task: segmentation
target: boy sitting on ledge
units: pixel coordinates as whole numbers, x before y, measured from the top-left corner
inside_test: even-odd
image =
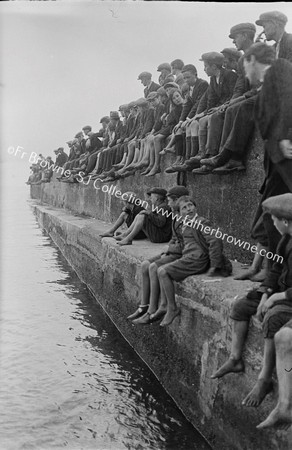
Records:
[[[152,205],[151,211],[143,210],[137,215],[129,229],[117,238],[119,245],[131,245],[133,240],[141,230],[142,230],[150,241],[154,243],[162,243],[167,242],[171,239],[172,229],[172,220],[170,207],[166,204],[166,196],[167,192],[165,189],[157,187],[152,187],[147,193],[150,198]]]
[[[114,237],[116,234],[116,237],[122,234],[122,232],[117,232],[118,228],[119,228],[125,223],[129,228],[132,224],[137,215],[141,212],[145,210],[143,206],[135,204],[136,196],[134,192],[125,192],[122,197],[126,200],[123,200],[124,206],[121,213],[116,221],[110,229],[106,232],[99,235],[102,237]],[[135,239],[145,239],[146,237],[142,229],[135,237]]]
[[[214,236],[212,227],[209,221],[196,213],[196,205],[193,199],[188,196],[183,196],[178,201],[178,205],[180,213],[183,218],[182,233],[184,246],[181,258],[158,269],[158,275],[161,292],[161,302],[159,310],[166,310],[166,314],[160,326],[167,326],[171,324],[175,317],[179,315],[180,311],[175,302],[175,296],[174,281],[179,282],[192,275],[200,274],[208,271],[208,276],[221,276],[226,277],[232,274],[232,267],[231,262],[227,259],[223,253],[223,245],[222,241]]]
[[[182,223],[174,217],[172,224],[172,237],[169,243],[167,251],[148,260],[142,262],[142,301],[138,308],[134,313],[127,317],[128,320],[132,320],[134,324],[146,325],[158,320],[162,319],[166,312],[166,310],[161,309],[157,312],[160,293],[159,284],[157,273],[158,268],[162,266],[178,259],[182,256],[183,242],[181,231]],[[177,203],[179,198],[184,195],[188,195],[189,193],[188,189],[183,186],[176,186],[167,191],[167,197],[168,203],[175,215],[177,211]]]
[[[266,199],[262,204],[264,210],[270,213],[275,226],[282,236],[277,249],[277,254],[283,257],[283,262],[278,261],[274,263],[265,280],[259,288],[236,300],[232,308],[231,317],[234,321],[233,327],[231,355],[227,361],[211,378],[219,378],[231,372],[242,372],[244,368],[242,353],[248,329],[250,317],[256,313],[259,320],[263,321],[263,328],[265,340],[263,366],[255,386],[243,401],[243,405],[258,407],[272,388],[272,375],[275,364],[275,349],[274,336],[286,323],[292,319],[292,194],[288,193]],[[280,400],[282,404],[278,406],[277,417],[289,417],[288,424],[292,422],[291,411],[291,397],[289,409],[286,396],[291,390],[291,386],[283,396],[283,391]]]

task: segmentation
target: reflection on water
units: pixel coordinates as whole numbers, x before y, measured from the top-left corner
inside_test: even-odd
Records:
[[[21,449],[117,449],[145,449],[204,450],[209,448],[200,436],[184,418],[149,370],[136,355],[92,297],[50,239],[39,227],[27,201],[29,188],[24,185],[23,179],[11,180],[3,198],[2,243],[2,272],[0,397],[0,448],[4,450]]]

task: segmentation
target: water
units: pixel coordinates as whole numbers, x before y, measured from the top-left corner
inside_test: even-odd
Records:
[[[48,236],[40,228],[32,211],[28,188],[24,183],[29,168],[22,163],[13,167],[2,164],[2,240],[1,326],[0,345],[1,366],[0,373],[0,450],[33,449],[42,450],[67,448],[80,450],[95,449],[105,450],[144,449],[204,450],[210,448],[196,431],[186,420],[149,370],[136,355],[89,293]]]

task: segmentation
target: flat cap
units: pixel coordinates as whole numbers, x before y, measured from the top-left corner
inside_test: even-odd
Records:
[[[223,63],[224,57],[222,54],[223,53],[213,52],[210,52],[202,54],[200,61],[206,61],[210,63],[216,64],[220,64],[219,65]]]
[[[151,91],[147,97],[147,101],[150,101],[158,97],[158,95],[156,91],[152,92]]]
[[[124,104],[119,106],[119,111],[125,110],[129,109],[128,104]]]
[[[173,196],[178,197],[178,198],[182,196],[189,195],[189,191],[186,187],[182,186],[176,186],[168,190],[167,195],[167,196],[171,197]]]
[[[87,130],[91,131],[92,129],[92,127],[88,125],[85,126],[81,129],[83,130]]]
[[[53,153],[57,154],[59,151],[59,149],[57,149],[53,151],[55,152]]]
[[[59,151],[64,151],[64,148],[62,147],[60,147],[56,150]],[[70,140],[70,142],[71,142],[71,141]]]
[[[153,75],[149,72],[145,71],[141,73],[140,73],[138,77],[138,80],[141,80],[143,78],[151,78],[152,76]]]
[[[242,33],[247,32],[251,32],[255,33],[256,32],[256,28],[254,24],[252,23],[241,23],[232,27],[230,30],[229,38],[230,38],[234,39],[236,35]]]
[[[110,114],[110,119],[119,119],[120,117],[119,113],[117,112],[119,111],[111,111]]]
[[[136,101],[133,101],[129,103],[128,106],[130,109],[136,106]]]
[[[258,25],[262,26],[264,22],[271,21],[279,22],[285,25],[288,21],[288,19],[286,15],[281,12],[277,11],[272,11],[270,12],[262,13],[259,18],[255,23]]]
[[[166,197],[167,193],[168,192],[164,189],[159,187],[152,187],[147,193],[147,195],[156,194]]]
[[[65,142],[69,145],[71,145],[73,141],[71,140]]]
[[[162,71],[164,69],[169,70],[171,73],[171,65],[168,63],[163,63],[159,65],[157,69],[157,71]]]
[[[263,209],[278,218],[284,218],[282,219],[292,220],[292,193],[288,193],[280,195],[271,197],[265,200],[262,204]]]
[[[75,136],[75,138],[83,137],[83,136],[82,132],[78,132]]]
[[[156,91],[158,95],[165,96],[167,96],[167,94],[164,88],[165,87],[161,87]]]
[[[148,104],[147,100],[144,98],[140,98],[135,102],[136,106],[140,107],[147,106]]]
[[[237,60],[242,56],[242,53],[235,48],[225,48],[219,53],[222,53],[224,56],[225,54],[234,59]]]
[[[173,81],[167,81],[167,82],[163,84],[163,88],[165,89],[168,88],[172,88],[179,89],[179,85]]]
[[[108,116],[104,116],[100,119],[100,123],[104,122],[108,122],[107,123],[110,121],[110,117]]]

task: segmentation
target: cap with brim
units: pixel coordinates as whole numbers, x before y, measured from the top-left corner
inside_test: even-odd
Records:
[[[75,136],[75,138],[83,137],[83,136],[82,132],[78,132]]]
[[[81,129],[83,130],[87,130],[91,131],[92,129],[92,127],[90,126],[85,126]]]
[[[234,48],[225,48],[219,53],[222,53],[224,55],[228,55],[228,56],[233,58],[237,60],[242,56],[242,53],[236,49]]]
[[[147,106],[148,104],[147,100],[144,98],[139,98],[136,102],[136,106],[141,107]]]
[[[156,91],[158,95],[165,96],[167,96],[167,94],[164,88],[165,87],[161,87]]]
[[[171,71],[171,65],[168,63],[163,63],[159,65],[157,69],[157,71],[161,71],[165,69]]]
[[[285,25],[287,25],[286,24],[288,20],[287,16],[281,12],[277,11],[270,11],[272,12],[267,12],[260,15],[259,19],[255,22],[256,24],[261,26],[266,22],[273,21],[281,23]]]
[[[172,188],[167,192],[167,196],[171,197],[173,196],[178,197],[178,198],[182,196],[189,195],[189,191],[186,187],[182,186],[176,186]]]
[[[56,150],[61,151],[65,150],[64,149],[63,147],[60,147]],[[70,140],[70,142],[71,142],[71,141]]]
[[[157,98],[158,96],[157,92],[151,92],[147,97],[147,101],[151,101]]]
[[[204,61],[208,62],[212,64],[217,64],[219,65],[223,63],[224,57],[221,53],[215,52],[210,52],[202,54],[200,61]]]
[[[167,193],[167,191],[165,189],[157,187],[154,187],[150,189],[147,193],[147,195],[156,194],[166,197]]]
[[[119,119],[120,117],[119,113],[117,112],[119,111],[111,111],[110,114],[110,119]]]
[[[149,72],[145,71],[141,73],[140,73],[138,77],[138,80],[140,80],[144,78],[151,78],[152,76],[153,75]]]
[[[133,101],[128,104],[129,109],[134,108],[136,105],[136,101]]]
[[[119,110],[122,111],[123,110],[127,110],[128,108],[128,104],[124,104],[120,106],[119,105]]]
[[[252,23],[241,23],[232,27],[230,30],[229,38],[234,39],[236,35],[242,33],[247,32],[251,32],[255,33],[256,32],[256,28],[254,24]]]
[[[110,117],[109,116],[105,116],[100,119],[100,123],[105,122],[109,122],[110,121]]]
[[[165,88],[163,89],[169,88],[173,88],[178,89],[179,87],[180,86],[176,83],[171,81],[164,83],[163,87]]]
[[[55,152],[53,153],[57,154],[59,151],[59,149],[57,149],[53,151]]]
[[[262,205],[264,211],[268,212],[272,215],[276,216],[278,218],[282,218],[288,220],[292,220],[292,193],[287,193],[281,195],[270,197],[263,202]]]

